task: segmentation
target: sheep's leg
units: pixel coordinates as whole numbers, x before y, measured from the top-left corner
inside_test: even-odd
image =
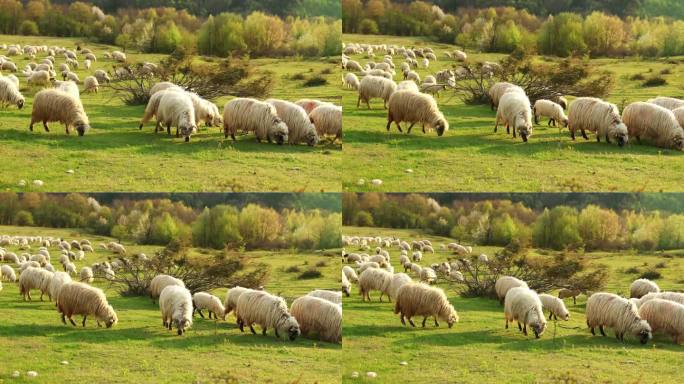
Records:
[[[256,335],[256,331],[254,329],[252,325],[249,326],[251,332],[255,335]]]
[[[422,131],[425,135],[426,131],[425,128],[425,124],[422,124]]]
[[[518,137],[516,135],[516,130],[514,126],[512,130],[513,138],[514,138]],[[507,134],[509,131],[510,125],[507,125]]]
[[[573,304],[576,305],[576,297],[573,296]]]
[[[201,313],[201,309],[197,309],[198,314],[202,317],[200,318],[205,318],[202,312]]]
[[[408,318],[408,320],[412,327],[415,327],[415,325],[411,319],[412,318]]]
[[[47,121],[43,121],[44,130],[47,132],[51,132],[49,130],[49,127]]]
[[[415,122],[413,122],[408,129],[407,133],[410,134],[411,131],[413,126],[415,125]],[[425,132],[424,130],[423,128],[423,132]]]
[[[505,329],[508,329],[509,327],[509,322],[507,318],[505,321]]]
[[[64,325],[66,325],[66,320],[65,315],[63,312],[61,315],[61,320]]]
[[[590,330],[592,334],[593,335],[595,336],[596,335],[595,332],[594,327],[590,327]]]
[[[498,129],[499,121],[499,120],[498,116],[497,116],[495,124],[494,133],[496,133]]]
[[[610,144],[611,142],[608,135],[606,133],[606,138],[605,136],[606,142]]]
[[[371,108],[369,102],[370,99],[366,99],[368,100],[365,100],[368,108],[370,111]]]
[[[82,322],[82,326],[85,327],[86,325],[86,323],[87,315],[84,315],[83,318]]]
[[[539,117],[535,112],[534,117],[534,122],[535,124],[539,124]]]
[[[599,328],[600,332],[602,336],[606,336],[606,334],[603,328],[603,325],[600,325]]]
[[[549,320],[551,320],[553,315],[550,311],[549,318]]]
[[[44,292],[41,291],[40,301],[44,301],[43,298]]]
[[[391,110],[388,115],[388,121],[386,127],[386,129],[389,133],[391,124],[393,121],[393,117],[392,119]]]
[[[71,324],[75,327],[77,326],[73,319],[70,317],[69,316],[69,320]]]
[[[584,129],[582,127],[581,131],[582,135],[585,140],[588,140],[588,138]]]
[[[179,129],[177,126],[176,131],[176,138],[180,137],[179,136]]]
[[[379,298],[379,301],[382,302],[383,301],[382,298],[384,293],[382,291],[381,294]]]
[[[279,333],[277,328],[274,328],[275,336],[278,338],[280,338]]]
[[[524,324],[523,330],[523,334],[526,336],[528,336],[527,327],[526,329],[526,324]]]
[[[401,313],[400,316],[401,323],[405,326],[406,326],[406,324],[403,313]]]
[[[266,334],[267,328],[263,328],[262,331],[262,335],[265,336],[266,336]]]
[[[33,130],[33,126],[35,122],[32,118],[29,128],[29,129],[32,133]],[[3,106],[4,108],[4,105]]]
[[[426,315],[423,319],[422,323],[422,327],[425,328],[426,320],[427,320],[427,316]]]
[[[556,314],[553,314],[554,320],[558,320]]]
[[[212,311],[208,311],[208,315],[209,319],[212,319],[212,313],[213,313]],[[215,315],[214,316],[215,318]]]
[[[398,129],[400,133],[403,133],[403,131],[401,127],[400,126],[399,122],[397,120],[396,124]]]
[[[520,322],[517,322],[518,327],[521,332],[523,330],[521,325]]]
[[[168,124],[167,125],[167,134],[170,135],[171,133],[170,129],[171,125],[170,123]]]
[[[30,302],[31,300],[32,302],[32,296],[31,298],[30,290],[27,291],[27,296]]]
[[[357,100],[357,108],[361,107],[360,106],[361,97],[360,94]]]
[[[439,324],[436,317],[433,317],[435,325],[435,327],[439,327]]]
[[[597,135],[596,138],[597,142],[601,143],[599,142],[601,142],[600,135]]]
[[[575,129],[573,127],[569,126],[569,129],[571,134],[571,138],[574,142],[575,138]]]
[[[244,323],[240,321],[238,321],[238,325],[241,332],[244,332]]]

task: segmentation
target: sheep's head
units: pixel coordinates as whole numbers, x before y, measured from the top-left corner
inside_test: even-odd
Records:
[[[195,124],[193,123],[191,124],[181,124],[179,127],[180,134],[185,137],[185,141],[188,142],[190,138],[191,135],[197,132],[197,128]]]
[[[652,337],[652,330],[650,326],[646,320],[637,320],[634,328],[634,334],[639,340],[641,344],[646,344]]]
[[[350,289],[351,289],[349,285],[346,285],[342,286],[342,291],[348,298],[350,295]]]
[[[684,149],[684,136],[681,132],[677,132],[672,138],[672,148],[679,150],[680,150]]]
[[[447,120],[442,116],[440,116],[433,125],[434,128],[439,136],[442,136],[446,130],[447,131],[449,129],[449,125]]]
[[[110,306],[109,304],[106,319],[105,317],[104,322],[107,328],[111,328],[112,326],[118,322],[118,318],[111,305]]]
[[[449,328],[452,328],[454,324],[455,323],[459,321],[459,318],[457,312],[451,306],[451,311],[448,317],[447,322]]]
[[[616,140],[619,146],[622,147],[628,142],[628,133],[626,125],[619,120],[617,118],[613,123],[612,135],[614,140]]]
[[[566,117],[562,118],[562,119],[560,123],[561,123],[563,127],[567,128],[568,127],[569,121],[567,117]]]
[[[270,137],[279,145],[281,145],[288,140],[288,128],[286,124],[279,118],[275,117],[272,122],[271,128],[269,133],[269,137]]]
[[[177,329],[177,333],[178,335],[182,335],[186,330],[188,328],[192,325],[192,321],[190,319],[182,318],[178,318],[174,320],[175,325]]]
[[[280,323],[278,327],[279,333],[287,334],[289,340],[294,341],[300,334],[300,328],[298,323],[295,317],[286,315],[286,319]]]
[[[567,309],[563,308],[561,309],[563,312],[559,314],[561,318],[565,321],[568,321],[570,317],[570,315]]]
[[[531,136],[533,127],[530,120],[525,113],[521,113],[516,117],[514,129],[516,129],[524,142],[528,141],[529,136]]]
[[[307,133],[305,139],[308,146],[314,146],[318,144],[319,140],[319,138],[313,125],[311,125],[310,129]]]
[[[80,120],[75,123],[75,127],[77,131],[79,136],[84,136],[85,132],[90,129],[90,126],[88,122],[81,120]]]
[[[535,338],[539,338],[541,334],[543,334],[545,330],[546,326],[546,322],[542,320],[530,325],[535,335]]]
[[[211,125],[215,127],[221,127],[223,124],[223,119],[221,115],[219,114],[214,114],[212,117]]]
[[[18,98],[20,99],[18,100],[16,106],[17,104],[18,109],[22,109],[24,105],[25,101],[23,97],[20,97],[22,98]]]

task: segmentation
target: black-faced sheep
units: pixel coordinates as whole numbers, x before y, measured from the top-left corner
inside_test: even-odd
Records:
[[[516,287],[510,289],[506,294],[504,302],[504,311],[506,323],[505,328],[508,329],[509,322],[517,321],[519,329],[527,336],[527,326],[530,326],[536,338],[540,337],[546,329],[546,321],[544,316],[542,303],[536,292],[525,287]]]
[[[574,100],[569,108],[568,119],[568,126],[570,130],[572,139],[575,140],[575,132],[579,129],[586,140],[588,140],[586,131],[596,132],[597,139],[600,143],[601,138],[605,138],[609,144],[612,139],[616,141],[620,147],[624,146],[628,141],[628,131],[626,126],[622,121],[620,114],[616,105],[604,101],[600,99],[588,97],[581,97]]]
[[[651,339],[651,328],[648,322],[640,318],[637,308],[633,302],[614,294],[601,292],[591,295],[587,301],[586,312],[587,324],[592,334],[595,335],[594,327],[598,327],[602,335],[606,336],[603,327],[614,328],[617,340],[624,341],[625,334],[630,334],[638,338],[643,345]]]
[[[193,304],[191,294],[185,287],[177,285],[168,285],[162,291],[159,297],[159,304],[162,316],[164,327],[171,331],[174,325],[177,330],[177,335],[182,335],[186,330],[192,326]]]

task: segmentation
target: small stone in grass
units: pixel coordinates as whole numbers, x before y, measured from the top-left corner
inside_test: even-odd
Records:
[[[19,180],[18,185],[18,186],[22,187],[26,186],[26,181],[22,179],[23,180]]]
[[[377,373],[375,372],[367,372],[366,375],[368,378],[375,378],[377,377]]]
[[[363,185],[365,184],[365,180],[361,178],[359,180],[358,178],[357,185]]]
[[[35,371],[28,371],[27,374],[28,377],[34,377],[38,376],[38,373]]]
[[[66,361],[61,361],[61,364],[64,365],[69,365],[69,362],[65,360]]]
[[[406,169],[405,172],[408,173],[413,173],[413,170],[411,169]]]
[[[405,366],[409,364],[405,361],[401,361],[399,364],[403,366]]]
[[[371,182],[372,184],[377,186],[382,185],[383,181],[380,179],[373,179]]]
[[[15,378],[20,377],[20,372],[18,371],[13,371],[12,376],[13,377]]]
[[[33,180],[33,185],[38,187],[42,187],[44,184],[45,183],[41,180]]]
[[[75,173],[73,169],[70,169],[65,172],[69,174],[73,174]]]
[[[351,377],[354,378],[358,378],[359,376],[359,372],[355,371],[351,373]]]

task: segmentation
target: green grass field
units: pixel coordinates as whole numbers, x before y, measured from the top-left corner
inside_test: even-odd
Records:
[[[126,106],[114,95],[113,91],[102,86],[99,94],[82,94],[81,98],[91,123],[91,130],[83,137],[65,135],[63,126],[54,122],[50,133],[45,133],[40,124],[34,126],[34,132],[28,131],[33,98],[39,87],[29,88],[22,74],[17,72],[22,93],[27,99],[22,111],[13,106],[4,109],[0,121],[0,149],[6,158],[12,158],[12,165],[0,178],[0,190],[27,190],[18,186],[19,179],[28,181],[29,189],[35,189],[30,182],[37,179],[45,182],[40,191],[165,191],[339,191],[341,148],[339,144],[323,143],[316,147],[258,144],[253,135],[240,136],[237,143],[224,139],[221,129],[201,127],[189,144],[166,134],[153,134],[153,122],[140,131],[138,125],[144,111],[144,106]],[[275,84],[271,97],[294,101],[303,98],[317,98],[340,103],[340,70],[336,58],[304,59],[295,58],[277,59],[251,59],[258,72],[274,72]],[[0,43],[32,44],[65,46],[74,50],[78,39],[0,35]],[[89,71],[84,69],[82,57],[77,73],[81,80],[97,69],[110,70],[115,63],[102,57],[102,53],[118,48],[99,44],[83,43],[83,47],[91,48],[98,58]],[[308,78],[332,67],[331,74],[323,74],[329,84],[312,87],[303,87],[304,80],[291,80],[292,75],[303,73]],[[129,62],[160,61],[164,56],[127,52]],[[29,61],[23,56],[13,56],[13,60],[21,71]],[[229,96],[214,100],[221,112]],[[64,62],[63,58],[57,58],[57,67]],[[41,61],[45,55],[39,54],[35,61]],[[74,170],[74,174],[67,174],[66,170]]]
[[[159,308],[146,297],[122,297],[104,281],[96,280],[95,285],[104,289],[119,318],[119,323],[110,329],[97,328],[94,321],[89,321],[85,329],[62,324],[53,304],[47,301],[40,302],[34,290],[34,302],[22,302],[16,283],[3,282],[4,289],[0,292],[0,352],[0,383],[17,383],[24,382],[47,383],[61,382],[138,383],[339,383],[342,346],[299,337],[295,342],[277,340],[271,331],[266,337],[240,332],[231,313],[223,323],[196,317],[193,325],[183,337],[162,328]],[[253,262],[270,264],[271,270],[265,289],[282,295],[289,302],[315,288],[338,289],[339,266],[337,257],[324,256],[320,253],[299,253],[256,251],[247,253]],[[72,239],[88,238],[95,245],[112,239],[84,234],[78,231],[0,226],[0,234],[57,236]],[[319,262],[326,262],[319,270],[324,274],[320,278],[298,281],[295,274],[283,271],[292,265],[311,266]],[[78,269],[113,255],[96,247],[96,253],[87,255],[85,262],[77,262]],[[144,252],[150,256],[159,247],[125,244],[129,253]],[[57,250],[51,250],[54,265],[59,267]],[[26,371],[38,371],[38,378],[26,378]],[[16,369],[23,374],[16,380],[10,376]],[[226,289],[213,292],[224,300]],[[197,249],[197,255],[215,252]]]
[[[438,103],[450,124],[450,130],[441,138],[433,132],[424,135],[418,126],[410,135],[400,134],[393,123],[390,134],[386,131],[387,111],[382,108],[382,99],[371,100],[371,111],[364,106],[357,108],[357,91],[343,89],[345,142],[345,157],[355,160],[341,162],[343,189],[347,191],[520,191],[676,191],[681,187],[681,176],[684,171],[684,153],[633,143],[624,148],[596,142],[594,136],[572,142],[567,128],[560,135],[557,128],[547,128],[545,119],[536,127],[529,142],[525,143],[501,132],[494,133],[495,112],[485,105],[466,105],[457,97],[447,92],[440,93]],[[597,65],[616,74],[616,85],[608,99],[618,105],[648,99],[659,95],[678,97],[684,96],[681,85],[684,80],[684,69],[665,60],[651,61],[629,58],[591,60]],[[439,60],[430,64],[429,70],[418,69],[421,78],[452,66],[444,54],[457,47],[414,38],[354,35],[345,34],[343,40],[347,43],[388,44],[410,47],[431,46]],[[629,80],[632,75],[642,73],[647,77],[668,68],[672,73],[664,76],[669,84],[665,86],[646,88],[640,86],[643,81]],[[468,52],[470,61],[499,60],[505,55]],[[403,60],[397,56],[394,60],[397,67],[396,81],[404,80],[399,67]],[[351,56],[363,65],[370,60],[361,55]],[[377,178],[383,181],[381,186],[371,185],[369,181]],[[383,56],[379,53],[374,61],[381,61]],[[651,182],[654,176],[658,183]]]
[[[404,327],[393,312],[393,303],[378,302],[379,292],[371,292],[372,303],[362,303],[356,285],[350,298],[344,298],[344,358],[343,382],[400,382],[410,378],[410,382],[460,383],[677,383],[681,381],[680,365],[684,351],[684,346],[674,345],[668,336],[658,335],[644,347],[632,338],[620,344],[609,330],[608,337],[592,336],[586,326],[584,315],[586,296],[580,296],[575,306],[570,299],[565,301],[571,314],[570,321],[549,322],[546,332],[537,340],[532,336],[526,338],[516,328],[504,329],[503,307],[494,299],[459,297],[456,285],[450,285],[442,279],[437,285],[444,289],[459,314],[460,320],[451,330],[442,322],[439,328],[434,328],[429,320],[425,329]],[[628,294],[630,283],[639,276],[624,272],[629,267],[643,268],[645,262],[652,267],[663,261],[667,266],[658,270],[664,275],[657,282],[663,290],[684,290],[684,252],[674,252],[671,259],[660,255],[624,252],[620,254],[588,253],[592,263],[610,268],[610,280],[606,291]],[[420,264],[425,265],[445,261],[448,255],[437,246],[454,240],[428,235],[412,230],[344,227],[344,235],[381,236],[395,236],[404,240],[431,239],[437,254],[426,254]],[[395,272],[404,272],[398,261],[399,253],[394,247],[390,252]],[[476,247],[473,252],[494,255],[497,247]],[[367,371],[377,372],[377,379],[366,379]],[[351,379],[353,371],[359,372],[361,379]],[[356,252],[355,248],[347,248],[347,252]],[[420,318],[413,318],[418,327]]]

